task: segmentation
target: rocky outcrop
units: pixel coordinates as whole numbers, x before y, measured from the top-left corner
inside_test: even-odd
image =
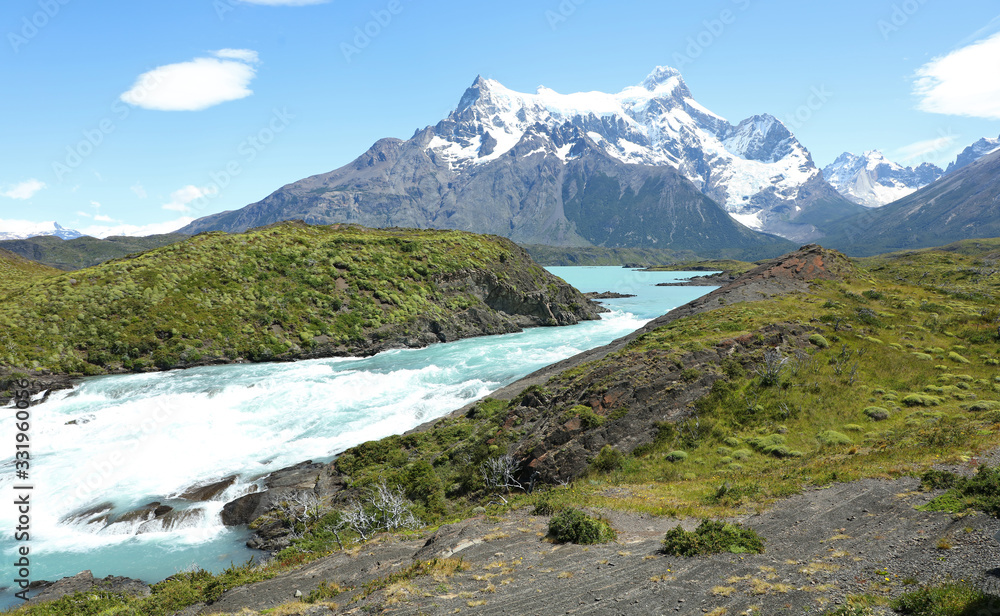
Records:
[[[298,497],[315,490],[321,472],[326,466],[309,460],[273,473],[264,478],[264,489],[247,494],[227,503],[221,513],[223,523],[227,526],[235,526],[249,523],[275,507],[280,502]]]
[[[809,347],[808,336],[817,330],[807,326],[787,324],[768,328],[761,336],[749,335],[721,341],[712,348],[669,359],[660,349],[637,350],[616,354],[590,366],[585,374],[554,395],[539,389],[509,410],[503,426],[517,426],[525,436],[511,448],[522,462],[521,483],[527,483],[533,476],[537,481],[551,484],[574,479],[587,472],[594,457],[606,444],[625,454],[656,440],[659,422],[681,422],[695,415],[694,403],[710,391],[714,382],[724,376],[719,367],[726,360],[736,361],[748,370],[765,349],[778,347],[789,357]],[[577,405],[587,406],[594,416],[584,417],[565,411]]]
[[[212,500],[234,484],[237,476],[233,475],[216,482],[194,486],[184,491],[178,498],[191,501],[200,502]]]
[[[72,388],[72,379],[67,375],[54,374],[49,371],[34,371],[30,370],[22,371],[8,367],[0,366],[0,407],[5,406],[14,399],[16,392],[26,390],[32,398],[42,397],[32,401],[32,405],[46,401],[51,393],[55,391]]]
[[[119,576],[108,576],[102,579],[95,578],[89,569],[74,576],[65,578],[53,583],[41,582],[42,590],[28,601],[30,605],[54,600],[81,592],[96,590],[103,590],[140,597],[151,595],[150,587],[141,581]]]

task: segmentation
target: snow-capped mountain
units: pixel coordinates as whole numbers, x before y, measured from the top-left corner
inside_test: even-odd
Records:
[[[735,126],[697,103],[677,70],[660,66],[641,83],[614,94],[591,92],[563,95],[542,86],[534,95],[514,91],[493,80],[478,78],[449,118],[436,126],[426,149],[435,157],[447,161],[451,170],[464,170],[493,161],[512,150],[537,124],[563,133],[571,126],[604,152],[623,163],[673,167],[746,226],[802,240],[815,237],[815,228],[791,220],[820,196],[832,197],[807,151],[781,122],[768,114],[752,116]],[[570,154],[571,142],[554,147],[549,154],[565,159]]]
[[[846,151],[832,163],[823,169],[824,178],[844,196],[854,202],[870,208],[880,207],[906,196],[935,181],[943,175],[944,171],[929,162],[915,167],[905,167],[894,162],[887,160],[879,150],[868,150],[859,156]]]
[[[55,236],[65,240],[74,239],[84,235],[74,229],[67,229],[53,221],[36,223],[28,221],[0,219],[0,241],[24,239],[39,236]]]
[[[659,67],[640,83],[615,94],[596,92],[561,94],[543,87],[532,93],[516,92],[491,79],[477,78],[445,120],[416,132],[409,140],[382,139],[351,164],[283,187],[262,201],[237,211],[202,217],[180,231],[189,234],[210,230],[241,231],[254,226],[297,218],[316,223],[353,222],[370,226],[405,226],[460,229],[502,235],[518,242],[563,245],[644,246],[706,250],[728,245],[749,247],[776,241],[747,234],[744,226],[804,242],[821,237],[820,225],[862,211],[826,183],[810,155],[781,122],[769,115],[757,115],[734,125],[696,102],[676,69]]]
[[[1000,138],[983,138],[974,143],[961,152],[958,156],[956,160],[947,167],[946,172],[949,174],[960,169],[993,152],[1000,148]]]

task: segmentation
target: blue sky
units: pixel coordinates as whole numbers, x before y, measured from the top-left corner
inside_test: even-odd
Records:
[[[0,137],[0,221],[53,221],[91,233],[168,231],[191,218],[248,205],[287,183],[347,164],[381,137],[406,137],[446,116],[478,74],[496,79],[511,89],[533,92],[540,84],[564,93],[594,90],[615,92],[639,82],[659,64],[679,68],[697,101],[734,123],[757,112],[782,118],[822,167],[842,152],[880,148],[889,158],[909,165],[928,160],[944,166],[971,141],[1000,134],[1000,21],[994,0],[846,0],[836,3],[748,0],[720,0],[699,3],[578,0],[510,0],[506,2],[383,0],[178,0],[162,2],[55,0],[5,0],[0,11]]]

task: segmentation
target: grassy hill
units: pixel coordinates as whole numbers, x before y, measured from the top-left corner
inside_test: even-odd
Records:
[[[111,259],[124,257],[129,254],[145,251],[164,246],[186,239],[191,236],[177,234],[165,234],[143,237],[113,237],[99,239],[88,236],[67,240],[52,236],[42,236],[19,240],[10,240],[0,241],[0,249],[5,249],[28,259],[62,270],[74,270],[97,265]]]
[[[311,227],[303,224],[285,223],[236,235],[215,232],[83,270],[36,279],[23,293],[0,303],[0,366],[89,374],[180,367],[208,362],[261,361],[376,352],[389,346],[422,346],[434,341],[519,330],[521,326],[571,323],[596,316],[596,307],[570,287],[534,264],[523,250],[507,240],[458,232],[365,229],[351,226]]]
[[[0,248],[0,297],[5,296],[30,283],[60,273],[60,271],[42,264],[29,260],[7,250]]]

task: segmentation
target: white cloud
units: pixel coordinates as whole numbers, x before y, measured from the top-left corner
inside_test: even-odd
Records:
[[[157,234],[171,233],[192,222],[195,218],[183,217],[168,222],[139,225],[122,224],[111,226],[93,225],[79,230],[80,232],[93,237],[102,238],[114,236],[145,236]]]
[[[256,75],[256,70],[252,65],[259,61],[256,51],[241,49],[224,49],[213,53],[213,58],[197,58],[191,61],[160,66],[139,76],[131,88],[119,97],[126,103],[147,109],[169,111],[199,111],[225,102],[245,98],[253,93],[248,86]]]
[[[275,6],[301,6],[323,4],[329,2],[329,0],[242,0],[244,3],[260,5]]]
[[[188,185],[172,193],[170,202],[162,206],[163,209],[177,212],[188,213],[194,211],[190,204],[195,201],[213,195],[217,192],[217,188],[211,186],[209,187],[200,188],[193,185]]]
[[[925,112],[1000,120],[1000,81],[996,77],[1000,72],[1000,32],[990,37],[976,42],[934,59],[917,70],[913,93],[920,98],[917,108]]]
[[[131,191],[140,199],[147,199],[148,195],[141,183],[137,182],[136,184],[130,187]]]
[[[931,157],[937,159],[942,158],[942,154],[952,149],[958,139],[957,135],[946,134],[934,139],[924,140],[900,147],[893,152],[894,158],[902,162],[908,162],[917,159]]]
[[[101,214],[93,214],[83,211],[77,211],[76,214],[81,217],[92,219],[99,222],[118,223],[123,222],[115,219],[109,216]],[[91,206],[98,210],[101,206],[100,202],[91,201]]]
[[[214,52],[214,55],[219,58],[237,60],[245,63],[252,64],[259,63],[259,56],[257,52],[253,50],[243,49],[234,49],[226,48]]]
[[[6,190],[0,191],[0,195],[8,198],[20,200],[26,200],[31,198],[38,192],[46,187],[45,183],[36,179],[30,179],[11,186]]]

